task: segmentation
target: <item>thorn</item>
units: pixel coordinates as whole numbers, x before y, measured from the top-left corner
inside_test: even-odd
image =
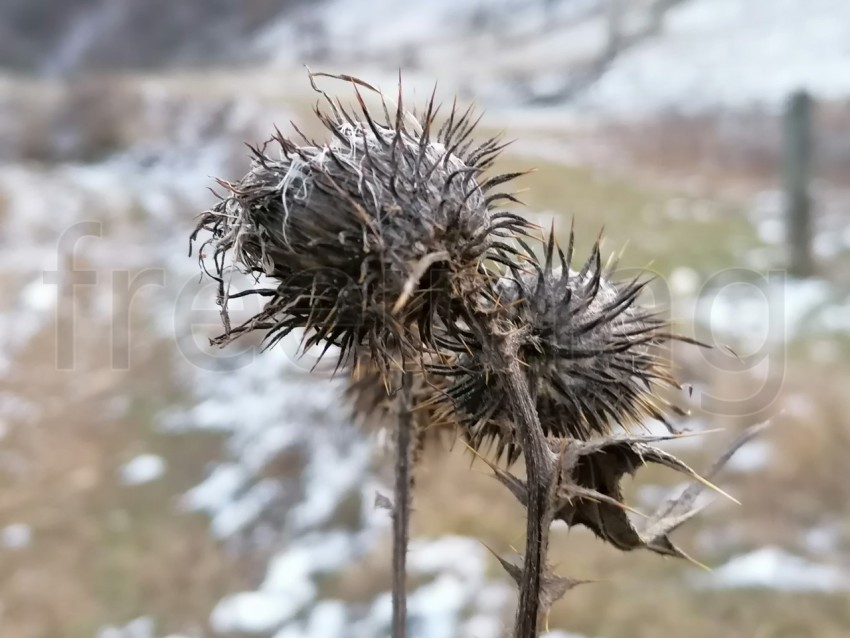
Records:
[[[695,473],[693,476],[700,483],[736,504],[741,506],[741,502],[711,482],[700,475]]]
[[[707,565],[695,559],[688,554],[680,550],[678,550],[682,558],[683,558],[694,565],[700,568],[709,573],[713,573],[713,569]]]
[[[688,430],[683,430],[671,435],[670,440],[675,440],[723,432],[725,432],[726,428],[713,428],[708,430],[698,430],[694,431]]]

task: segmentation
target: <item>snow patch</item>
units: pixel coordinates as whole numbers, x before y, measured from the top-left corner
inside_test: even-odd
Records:
[[[273,631],[295,615],[303,606],[314,598],[315,590],[312,586],[307,589],[279,594],[262,591],[242,592],[228,596],[218,603],[211,614],[210,623],[215,632],[221,634],[241,633],[263,635]]]
[[[746,351],[737,351],[742,357],[784,343],[809,333],[850,333],[850,299],[839,295],[828,282],[816,279],[796,280],[777,274],[753,281],[733,280],[703,293],[695,302],[694,314],[697,321],[710,328],[712,333],[733,336],[745,345]]]
[[[846,24],[850,21],[850,4],[833,0],[691,0],[670,11],[660,34],[645,41],[618,59],[607,73],[580,99],[583,106],[614,111],[622,115],[635,115],[667,109],[695,112],[716,107],[740,108],[759,104],[772,108],[779,107],[793,90],[806,89],[821,98],[840,99],[850,94],[850,50],[847,46]]]
[[[737,472],[752,472],[765,468],[770,464],[773,453],[772,445],[768,441],[758,440],[749,442],[739,449],[726,464],[726,469]]]
[[[120,468],[120,479],[122,484],[130,486],[144,484],[160,478],[166,473],[166,462],[162,457],[154,454],[142,454],[132,459]]]
[[[833,592],[850,590],[850,571],[833,565],[819,564],[789,553],[779,547],[767,547],[736,557],[703,578],[701,582],[709,587],[722,588],[763,588],[787,591],[810,591]]]
[[[101,629],[97,634],[97,638],[155,638],[155,624],[153,619],[148,616],[144,616],[135,619],[123,626],[108,626]]]
[[[214,535],[218,538],[228,538],[241,531],[257,521],[262,515],[283,493],[283,488],[279,483],[271,479],[265,479],[255,484],[231,501],[217,504],[216,512],[211,521],[211,528]]]
[[[816,555],[823,555],[830,554],[836,551],[840,546],[842,531],[841,525],[837,523],[824,523],[808,530],[803,537],[803,545],[806,550]]]
[[[0,544],[6,548],[15,550],[27,548],[32,543],[32,531],[29,525],[19,523],[6,525],[0,532]]]

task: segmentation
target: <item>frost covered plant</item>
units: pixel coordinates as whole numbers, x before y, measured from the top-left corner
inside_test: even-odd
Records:
[[[433,94],[421,116],[404,111],[400,89],[394,102],[363,81],[347,76],[331,76],[351,83],[358,106],[353,111],[318,89],[326,106],[314,110],[329,139],[288,139],[278,132],[263,148],[254,148],[251,170],[237,182],[219,182],[227,191],[216,206],[202,214],[192,240],[206,232],[199,260],[216,283],[225,332],[213,342],[221,346],[243,334],[261,329],[269,347],[295,330],[304,331],[303,345],[337,353],[337,369],[348,375],[355,407],[365,419],[382,412],[396,419],[395,501],[383,500],[393,516],[393,637],[406,636],[405,572],[414,452],[428,433],[442,427],[459,432],[480,455],[492,444],[498,459],[524,460],[525,477],[518,477],[492,463],[495,475],[527,509],[527,539],[521,566],[499,558],[520,587],[514,637],[536,637],[549,606],[578,581],[554,575],[547,563],[549,528],[554,519],[588,527],[600,538],[624,551],[642,547],[663,554],[685,557],[666,534],[691,516],[697,487],[674,499],[643,528],[636,528],[627,516],[619,481],[648,462],[665,465],[704,485],[708,482],[674,457],[649,445],[654,440],[615,433],[618,427],[682,412],[658,396],[659,386],[678,386],[659,349],[671,340],[692,341],[672,333],[666,322],[638,302],[644,281],[614,282],[613,268],[602,268],[598,241],[581,269],[572,270],[573,234],[565,254],[550,235],[538,257],[529,223],[498,205],[515,199],[498,188],[519,174],[487,174],[503,145],[496,138],[475,144],[473,113],[452,106],[440,125]],[[266,298],[262,311],[239,326],[230,325],[228,302],[244,294]],[[231,292],[231,278],[235,269],[254,276],[258,285],[244,292]],[[360,88],[378,94],[378,115],[368,109]]]

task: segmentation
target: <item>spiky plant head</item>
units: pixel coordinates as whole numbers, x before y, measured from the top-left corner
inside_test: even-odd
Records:
[[[699,343],[671,332],[668,322],[657,312],[638,303],[639,295],[650,280],[641,276],[626,282],[614,283],[614,265],[602,266],[599,241],[595,243],[589,258],[578,271],[571,269],[574,235],[571,231],[566,255],[550,235],[541,261],[529,247],[524,271],[513,267],[511,276],[502,277],[496,285],[499,306],[510,319],[520,343],[518,355],[522,362],[545,435],[586,440],[596,435],[608,433],[615,425],[628,426],[653,417],[672,427],[667,416],[684,412],[658,395],[661,386],[679,387],[662,346],[672,339]],[[511,462],[520,455],[502,378],[485,357],[462,355],[453,370],[443,365],[442,370],[455,379],[446,393],[452,398],[472,445],[477,448],[492,442],[499,457],[506,453]]]
[[[269,346],[296,328],[308,329],[307,347],[320,343],[339,346],[342,362],[359,358],[361,353],[387,371],[401,354],[420,352],[420,341],[431,342],[435,325],[451,326],[457,303],[471,304],[479,295],[491,290],[489,260],[512,263],[515,251],[503,238],[528,226],[522,218],[508,212],[493,210],[496,203],[514,197],[493,190],[517,174],[482,177],[504,145],[494,138],[476,146],[470,139],[475,125],[471,110],[461,112],[453,105],[444,124],[437,129],[434,95],[420,118],[403,110],[400,81],[396,105],[381,95],[381,117],[369,111],[358,88],[368,84],[346,77],[352,84],[360,111],[356,114],[324,95],[330,110],[315,109],[315,114],[330,135],[324,144],[304,137],[297,143],[277,133],[271,141],[279,147],[279,156],[267,153],[268,145],[253,150],[252,169],[236,184],[224,183],[228,195],[200,219],[199,229],[211,230],[215,276],[220,281],[220,301],[226,318],[228,295],[225,254],[245,273],[273,278],[274,286],[253,291],[268,298],[263,311],[239,327],[228,326],[216,343],[225,343],[248,330],[265,329]]]

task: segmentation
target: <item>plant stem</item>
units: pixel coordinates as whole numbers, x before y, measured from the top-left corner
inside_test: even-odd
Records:
[[[527,537],[519,599],[513,634],[515,638],[536,638],[538,634],[539,596],[542,570],[547,549],[549,519],[546,512],[547,500],[549,492],[549,471],[546,455],[546,441],[526,377],[516,356],[509,348],[505,348],[507,371],[505,375],[514,421],[520,430],[522,448],[526,466],[527,486]]]
[[[412,386],[411,373],[406,371],[402,373],[401,394],[398,429],[396,439],[397,444],[395,466],[395,500],[393,514],[392,604],[393,611],[392,620],[392,638],[404,638],[406,634],[406,555],[408,546],[412,472],[411,474]]]

